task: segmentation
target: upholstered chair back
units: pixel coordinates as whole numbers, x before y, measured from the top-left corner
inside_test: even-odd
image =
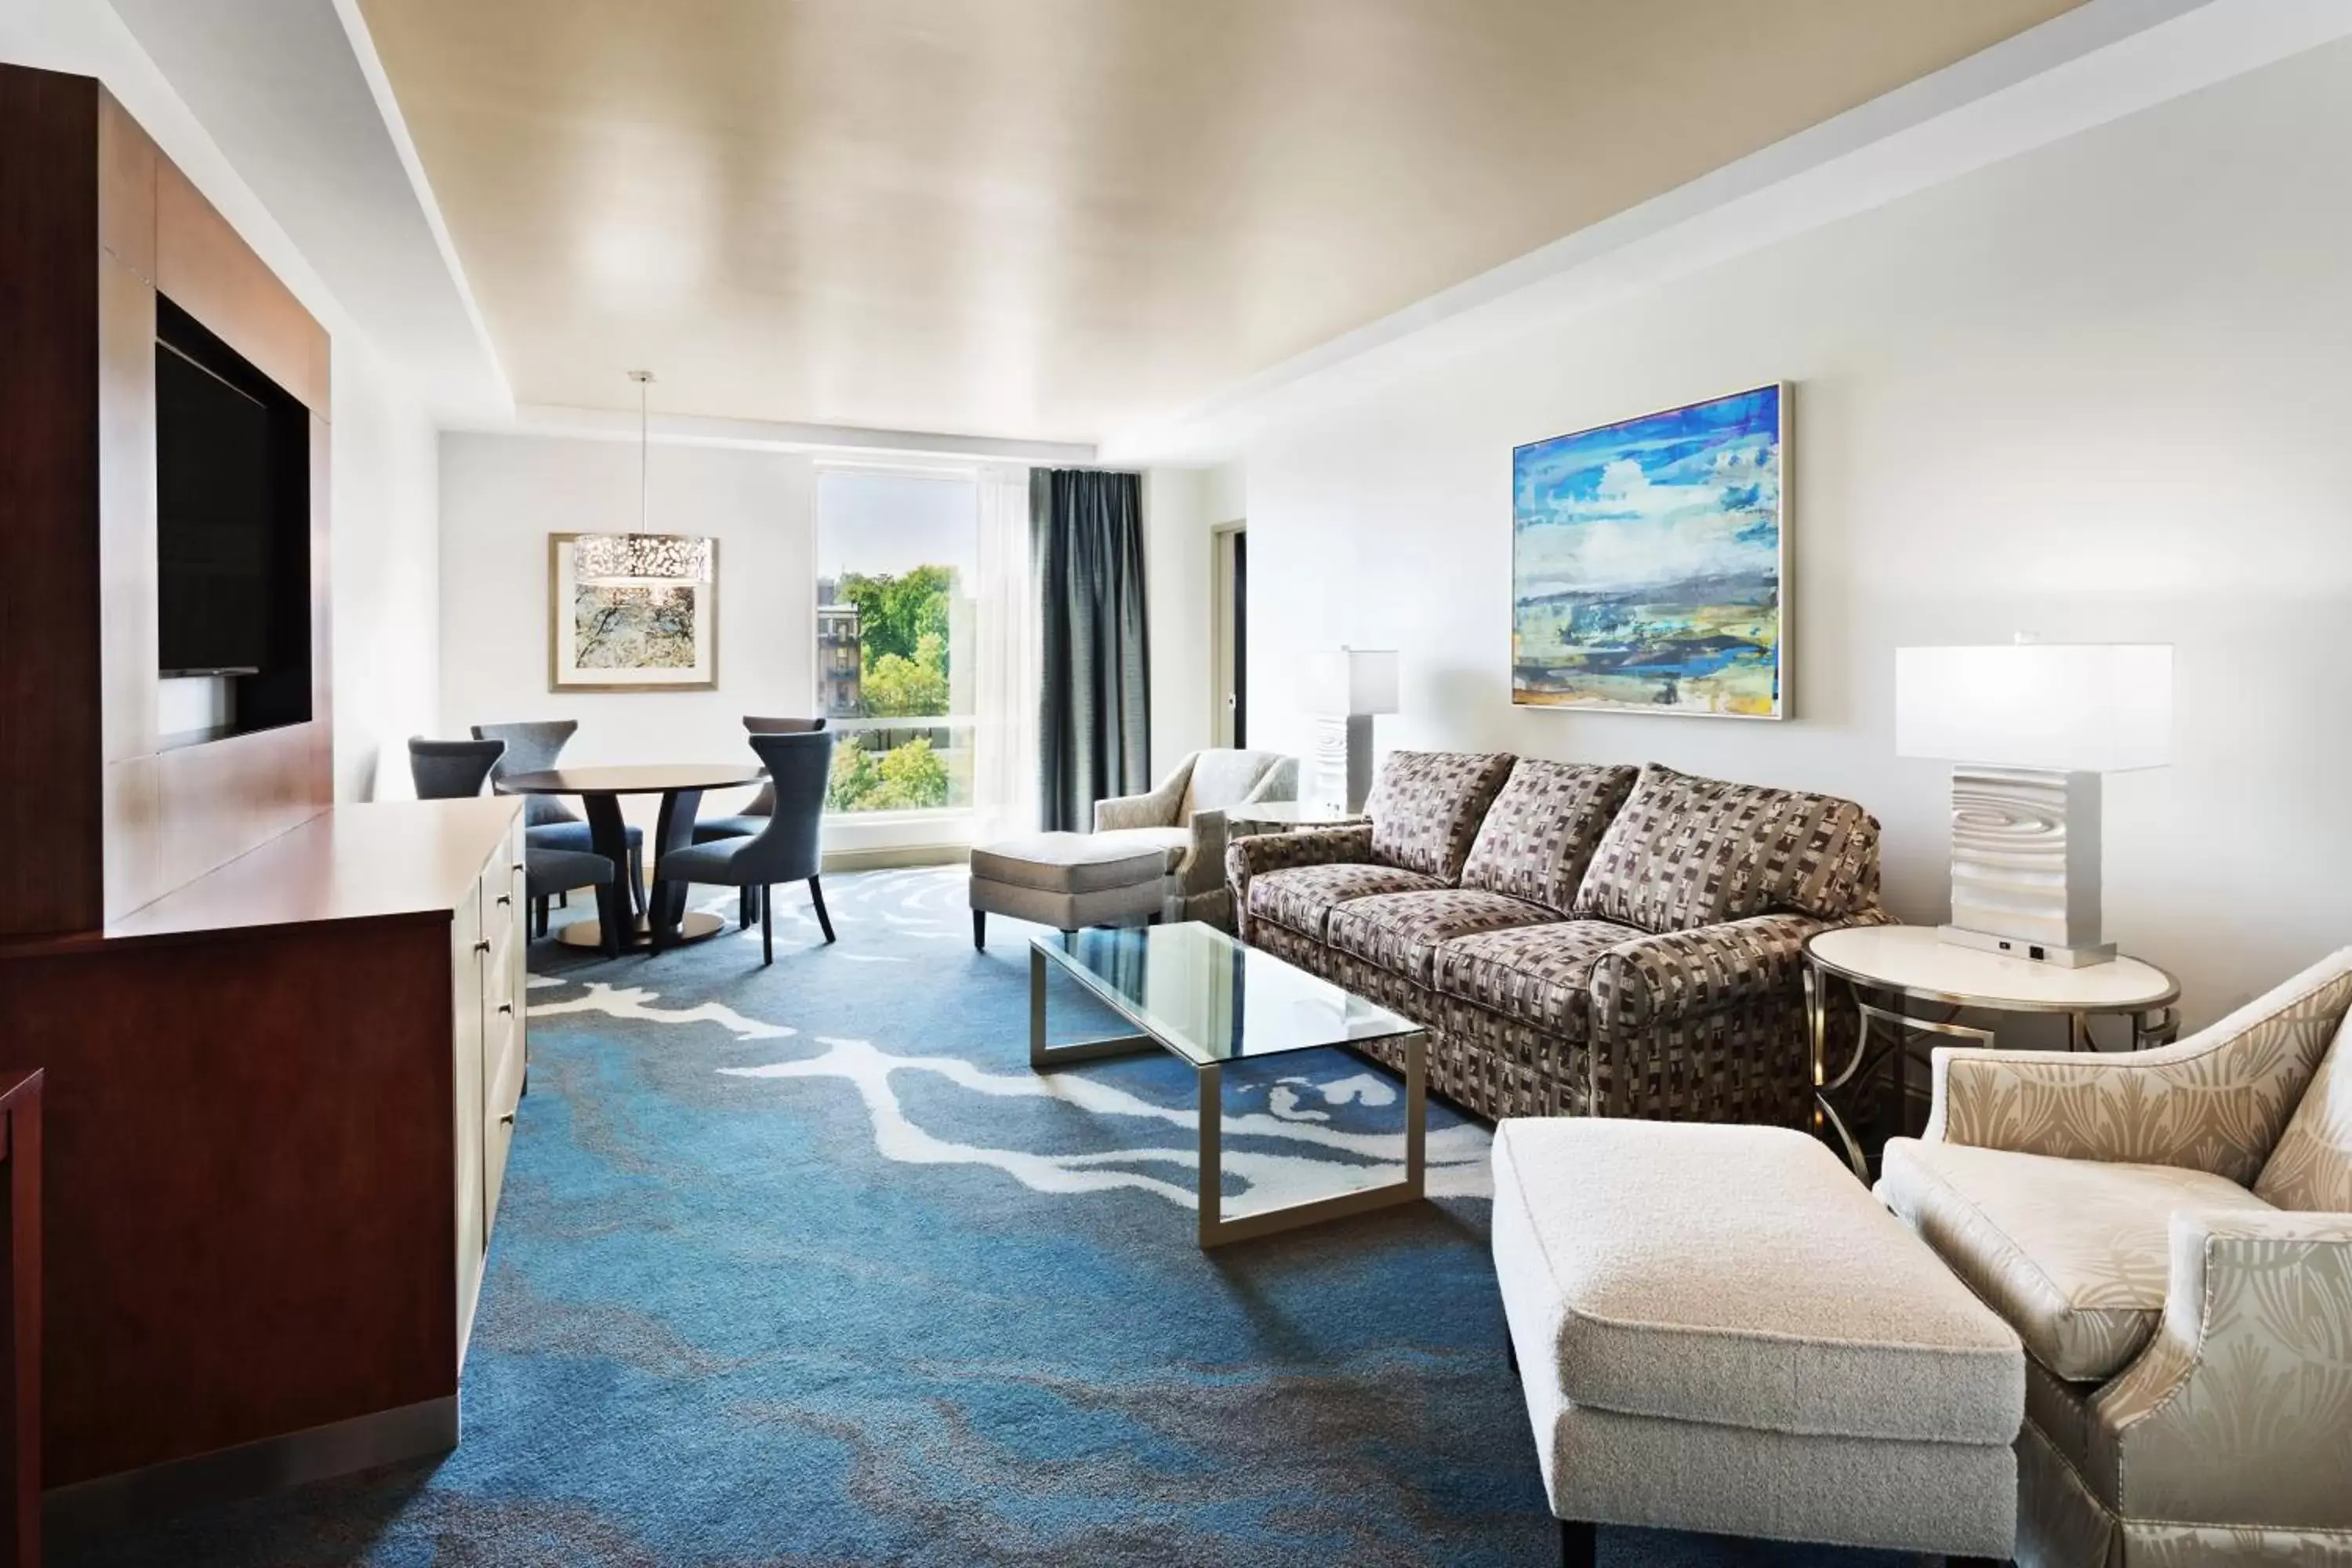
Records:
[[[1403,752],[1391,752],[1366,805],[1372,821],[1371,847],[1373,861],[1454,882],[1458,879],[1478,827],[1517,760],[1508,754]]]
[[[769,717],[745,715],[742,720],[744,729],[749,735],[808,733],[824,731],[827,727],[827,718]],[[775,797],[772,782],[762,784],[754,797],[745,807],[741,816],[768,816],[772,814]]]
[[[577,721],[545,721],[471,726],[471,734],[478,740],[501,740],[507,749],[489,774],[494,787],[498,781],[510,774],[546,771],[555,767],[560,754],[578,730]],[[580,820],[554,796],[532,795],[526,798],[524,821],[529,827]]]
[[[1206,749],[1195,754],[1178,815],[1179,823],[1189,823],[1196,810],[1224,810],[1247,803],[1296,797],[1296,762],[1276,752],[1231,749]],[[1287,789],[1272,788],[1269,775],[1279,772],[1289,781]]]
[[[1461,874],[1461,885],[1535,903],[1564,914],[1571,907],[1590,863],[1608,828],[1634,786],[1639,773],[1635,767],[1570,763],[1520,757],[1479,826]]]
[[[751,736],[750,742],[769,773],[776,801],[768,826],[735,854],[733,864],[742,878],[770,884],[803,880],[820,874],[821,821],[829,782],[835,736],[827,730]]]
[[[1792,912],[1831,921],[1856,915],[1876,906],[1879,826],[1860,805],[1836,797],[1696,777],[1649,763],[1603,837],[1576,895],[1574,917],[1613,921],[1653,932],[1689,930],[1776,912]]]
[[[505,748],[503,742],[493,740],[439,741],[413,736],[408,742],[413,784],[419,800],[465,798],[478,795]]]
[[[2254,1184],[2255,1194],[2281,1209],[2352,1214],[2352,1019],[2338,1025],[2332,1044]]]

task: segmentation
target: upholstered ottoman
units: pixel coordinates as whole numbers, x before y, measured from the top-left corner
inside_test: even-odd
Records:
[[[1139,847],[1133,840],[1066,832],[1049,832],[999,841],[972,849],[970,861],[970,898],[975,947],[985,947],[985,915],[998,913],[1070,931],[1089,926],[1132,923],[1158,917],[1171,854],[1163,846]]]
[[[1570,1563],[1591,1563],[1593,1521],[2000,1559],[2012,1550],[2025,1367],[2018,1338],[1815,1140],[1788,1129],[1588,1119],[1505,1120],[1494,1139],[1496,1268],[1543,1473]]]

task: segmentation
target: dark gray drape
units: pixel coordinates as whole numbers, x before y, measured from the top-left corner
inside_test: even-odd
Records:
[[[1139,478],[1137,474],[1069,469],[1032,469],[1032,566],[1038,597],[1042,647],[1040,726],[1040,827],[1088,831],[1096,800],[1149,790],[1149,692],[1144,553]]]

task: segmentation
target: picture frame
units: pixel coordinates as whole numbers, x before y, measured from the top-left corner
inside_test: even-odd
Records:
[[[718,539],[705,536],[635,534],[550,533],[549,538],[548,647],[551,692],[672,692],[718,689]],[[578,560],[583,541],[622,565],[608,574],[583,575]]]
[[[1777,721],[1790,717],[1789,479],[1793,385],[1782,380],[1521,445],[1513,449],[1511,700],[1517,707]]]

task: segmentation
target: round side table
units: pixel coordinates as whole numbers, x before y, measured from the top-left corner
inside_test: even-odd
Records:
[[[2161,968],[2129,957],[2074,969],[1942,942],[1936,928],[1923,926],[1848,927],[1817,933],[1804,942],[1804,984],[1817,1103],[1858,1174],[1867,1181],[1867,1162],[1846,1118],[1853,1088],[1892,1056],[1899,1065],[1911,1038],[1927,1032],[1986,1048],[1995,1045],[1997,1030],[1956,1022],[1962,1009],[2065,1017],[2069,1050],[2096,1049],[2090,1020],[2105,1015],[2126,1018],[2132,1050],[2168,1043],[2177,1037],[2179,984]],[[1828,980],[1845,980],[1853,994],[1858,1024],[1852,1053],[1841,1069],[1829,1061]],[[1873,1047],[1874,1025],[1885,1026],[1885,1042]],[[1898,1070],[1895,1091],[1903,1093],[1905,1078]]]
[[[643,921],[631,920],[627,895],[619,878],[597,889],[598,920],[572,921],[557,933],[566,945],[600,947],[608,952],[645,944],[656,954],[668,946],[709,937],[724,928],[717,917],[684,910],[687,884],[661,878],[662,859],[672,850],[689,845],[702,793],[761,782],[766,774],[755,763],[575,767],[512,774],[499,782],[500,794],[578,795],[583,802],[595,852],[626,868],[625,827],[617,797],[625,795],[659,795],[662,800],[649,856],[655,877]]]

